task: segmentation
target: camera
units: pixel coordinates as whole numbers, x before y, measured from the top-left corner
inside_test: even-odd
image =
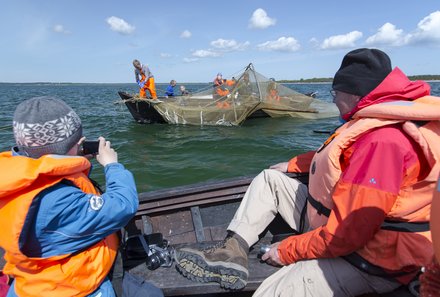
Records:
[[[149,252],[148,257],[146,263],[148,269],[153,270],[157,269],[159,267],[171,267],[173,262],[173,257],[174,249],[169,246],[167,240],[163,240],[162,245],[160,246],[156,244],[150,244],[149,247]]]
[[[271,246],[269,245],[261,245],[258,252],[257,257],[257,258],[261,259],[261,257],[271,249]]]
[[[130,236],[125,239],[123,245],[123,256],[125,264],[129,267],[133,267],[142,263],[146,263],[148,269],[154,270],[160,267],[172,267],[174,256],[174,249],[170,246],[168,241],[164,239],[162,233],[152,233],[150,234],[139,234]]]
[[[84,141],[82,144],[82,154],[85,155],[94,155],[98,153],[99,151],[99,141]]]

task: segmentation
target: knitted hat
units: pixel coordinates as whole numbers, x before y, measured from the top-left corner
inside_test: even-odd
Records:
[[[376,49],[361,48],[352,51],[346,54],[339,69],[336,73],[333,80],[333,89],[354,95],[357,95],[362,97],[368,94],[379,85],[392,70],[390,59],[386,53]]]
[[[13,131],[16,142],[19,149],[27,153],[29,157],[38,158],[46,154],[55,154],[64,155],[79,141],[82,136],[82,128],[81,121],[77,114],[62,100],[47,96],[35,97],[27,100],[19,104],[15,111],[13,121]]]

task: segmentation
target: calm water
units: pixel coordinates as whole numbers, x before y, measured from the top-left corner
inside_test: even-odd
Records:
[[[121,90],[131,93],[137,92],[136,84],[0,84],[0,151],[9,150],[14,144],[11,125],[13,113],[17,104],[23,100],[34,96],[53,95],[65,100],[81,117],[85,135],[90,139],[94,139],[101,135],[111,141],[118,154],[120,162],[133,172],[140,192],[210,180],[257,174],[264,168],[276,163],[286,161],[296,154],[317,148],[327,135],[313,132],[315,130],[330,130],[338,125],[338,118],[311,120],[288,118],[273,119],[269,118],[248,120],[241,127],[207,127],[166,125],[168,124],[142,125],[135,123],[125,106],[113,103],[119,100],[117,92]],[[290,88],[303,93],[317,91],[320,99],[330,101],[330,84],[287,84]],[[97,162],[93,160],[94,170],[91,175],[100,183],[104,182],[102,169]],[[433,95],[440,95],[440,82],[431,82]],[[194,91],[205,85],[187,84],[187,89]],[[162,94],[167,85],[157,84],[158,93]]]

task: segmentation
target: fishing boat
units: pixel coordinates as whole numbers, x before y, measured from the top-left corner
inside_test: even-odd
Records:
[[[338,116],[337,108],[332,104],[315,98],[313,93],[307,95],[299,93],[256,72],[252,64],[249,64],[241,74],[236,79],[226,80],[222,86],[211,86],[207,89],[188,95],[183,96],[161,97],[156,99],[140,98],[122,91],[117,92],[122,100],[115,103],[124,103],[135,120],[139,123],[162,123],[196,125],[215,125],[236,126],[241,124],[249,118],[268,117],[296,117],[313,119]]]
[[[190,185],[152,191],[139,194],[139,207],[135,216],[124,229],[122,248],[123,269],[161,289],[165,296],[200,296],[226,296],[247,297],[251,295],[265,279],[279,269],[260,261],[258,254],[261,247],[296,233],[278,215],[262,235],[260,241],[251,248],[249,255],[249,276],[247,286],[242,291],[225,291],[216,283],[204,283],[194,282],[183,277],[176,270],[172,255],[173,251],[183,246],[201,248],[209,247],[226,237],[226,229],[241,201],[253,177],[247,176],[221,180],[204,182]],[[394,292],[382,295],[369,294],[361,297],[413,297],[404,287]],[[140,240],[141,237],[150,240],[146,248],[156,252],[147,256]],[[296,178],[307,184],[308,175],[288,174],[292,178]],[[5,264],[1,256],[0,267]],[[161,247],[161,252],[157,253],[157,246]],[[4,251],[0,250],[0,257]]]
[[[184,246],[189,246],[201,249],[211,246],[225,238],[226,234],[226,229],[241,201],[253,177],[248,176],[216,181],[203,182],[191,185],[158,190],[139,194],[139,208],[135,217],[126,227],[127,233],[125,237],[133,239],[142,234],[150,234],[155,241],[153,245],[165,243],[162,247],[162,261],[151,261],[145,256],[126,261],[124,266],[126,270],[140,278],[151,283],[162,290],[165,296],[217,296],[216,294],[227,293],[221,296],[250,296],[267,277],[276,272],[279,268],[271,266],[261,261],[258,254],[262,246],[278,241],[297,232],[289,227],[278,215],[262,235],[260,241],[251,248],[249,255],[249,276],[247,286],[241,291],[225,291],[216,283],[200,283],[189,280],[179,274],[173,262],[172,255],[174,250]],[[413,296],[407,290],[402,288],[385,295],[365,295],[362,297],[406,297]],[[288,173],[289,177],[299,179],[304,183],[308,183],[308,176]],[[142,246],[138,239],[137,249],[142,251]]]

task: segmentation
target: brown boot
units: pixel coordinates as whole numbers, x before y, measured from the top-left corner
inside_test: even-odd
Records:
[[[234,233],[234,237],[228,237],[223,241],[213,247],[203,250],[199,250],[188,248],[183,248],[175,252],[176,268],[180,273],[189,279],[200,282],[218,282],[222,288],[234,290],[240,290],[246,286],[248,277],[248,247],[246,242]]]

